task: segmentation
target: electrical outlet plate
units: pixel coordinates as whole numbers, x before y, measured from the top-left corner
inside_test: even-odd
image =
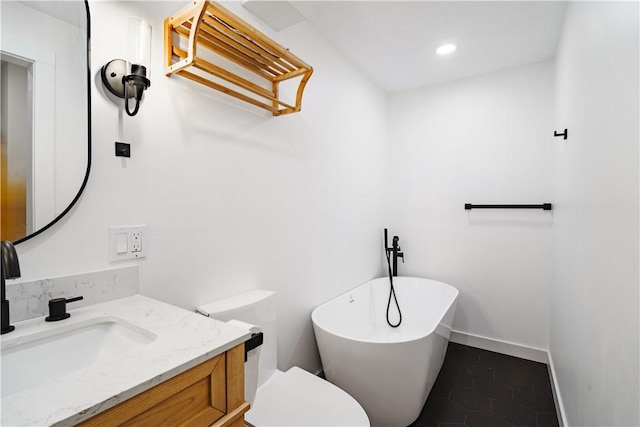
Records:
[[[146,256],[146,243],[145,239],[146,225],[138,225],[134,226],[109,226],[109,257],[110,261],[116,261],[145,258]]]

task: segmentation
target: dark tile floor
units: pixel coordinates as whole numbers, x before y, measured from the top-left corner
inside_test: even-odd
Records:
[[[410,427],[559,427],[547,368],[544,364],[462,345],[450,342],[442,369],[419,417]]]

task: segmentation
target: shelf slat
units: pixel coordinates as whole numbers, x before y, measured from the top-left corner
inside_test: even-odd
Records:
[[[219,84],[204,78],[198,75],[185,70],[181,70],[178,74],[196,82],[217,90],[264,109],[276,114],[277,110],[270,106],[266,104],[260,102],[252,98],[241,93]]]

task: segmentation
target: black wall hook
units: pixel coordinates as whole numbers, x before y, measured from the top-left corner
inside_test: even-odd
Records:
[[[556,131],[554,131],[554,137],[564,136],[563,137],[563,139],[566,140],[568,136],[568,130],[565,128],[563,133],[559,133]]]

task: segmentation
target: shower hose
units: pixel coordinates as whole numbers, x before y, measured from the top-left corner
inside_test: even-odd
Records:
[[[393,278],[389,251],[385,250],[388,267],[388,271],[390,283],[389,299],[388,300],[386,312],[386,320],[389,325],[394,328],[399,327],[402,321],[402,316],[401,312],[395,291],[393,282]],[[394,299],[397,309],[399,316],[399,321],[395,324],[391,323],[389,316],[389,312],[392,298]]]

